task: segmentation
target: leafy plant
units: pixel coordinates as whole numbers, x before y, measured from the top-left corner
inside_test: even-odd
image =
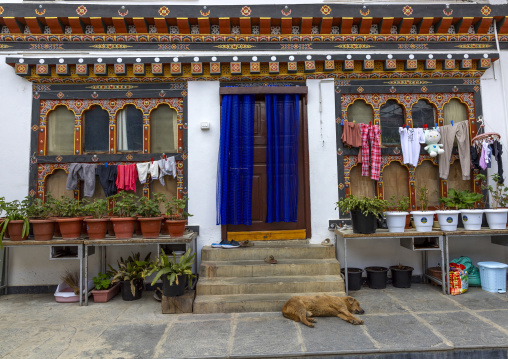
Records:
[[[191,254],[191,250],[190,248],[181,256],[178,262],[173,251],[173,258],[170,260],[161,248],[162,253],[151,263],[150,268],[149,275],[157,272],[151,284],[153,285],[164,275],[166,275],[170,285],[174,283],[179,284],[178,276],[186,276],[189,280],[189,285],[192,286],[192,279],[196,277],[192,272],[192,262],[196,253]]]
[[[508,187],[504,186],[504,184],[500,183],[502,180],[501,176],[497,173],[491,176],[496,185],[495,188],[491,185],[487,183],[487,179],[485,175],[481,174],[476,174],[476,179],[481,181],[481,190],[488,190],[490,194],[492,201],[492,208],[496,209],[499,207],[506,207],[508,200]]]
[[[408,211],[409,207],[409,197],[405,196],[395,196],[395,195],[390,198],[389,205],[390,208],[396,208],[397,211],[404,212]]]
[[[53,205],[54,201],[52,196],[48,193],[46,196],[46,203],[40,198],[33,198],[28,196],[24,199],[29,200],[30,204],[27,209],[27,214],[29,218],[38,219],[46,219],[52,216],[54,210]]]
[[[108,207],[108,200],[104,199],[94,199],[94,201],[92,202],[87,202],[83,205],[82,206],[82,212],[84,215],[91,216],[96,219],[101,219],[108,215],[109,210]]]
[[[105,290],[109,289],[112,285],[111,280],[111,272],[107,272],[105,273],[99,272],[97,276],[93,278],[94,285],[96,290]]]
[[[475,193],[467,190],[462,191],[458,191],[452,188],[448,192],[448,197],[443,197],[439,199],[445,208],[452,208],[457,210],[460,209],[467,209],[474,208],[476,202],[482,201],[483,196],[479,193]]]
[[[183,199],[179,199],[175,195],[170,201],[166,202],[166,214],[169,219],[180,220],[185,219],[193,215],[184,211],[187,203],[189,199],[186,197],[181,198]]]
[[[66,197],[64,196],[60,196],[62,197],[58,200],[49,199],[47,202],[48,204],[53,206],[56,217],[66,217],[70,218],[74,217],[78,217],[82,214],[81,211],[81,205],[80,201],[73,198]]]
[[[139,201],[138,210],[138,214],[144,217],[157,217],[161,215],[160,204],[164,202],[165,198],[165,195],[160,193],[153,193],[153,197],[151,199],[146,197],[141,197]]]
[[[115,205],[113,209],[113,213],[121,217],[133,217],[138,213],[137,206],[138,197],[135,194],[124,191],[121,191],[111,197],[115,200]]]
[[[428,206],[429,196],[429,189],[424,185],[417,189],[417,197],[420,203],[422,212],[423,211],[426,211]]]
[[[150,260],[151,252],[146,256],[142,262],[140,259],[140,254],[139,252],[135,254],[134,253],[125,260],[121,257],[117,263],[118,265],[118,269],[114,269],[111,265],[108,265],[111,271],[112,277],[111,283],[113,284],[117,282],[124,281],[129,281],[131,289],[132,294],[135,295],[135,285],[137,281],[144,281],[144,280],[148,274],[148,272],[150,265]]]
[[[29,219],[27,213],[28,202],[26,199],[21,203],[18,199],[11,202],[5,202],[1,204],[6,214],[4,221],[0,225],[0,250],[3,246],[2,240],[9,223],[14,220],[24,220],[21,236],[23,237],[28,236],[29,232]]]
[[[359,197],[352,195],[350,196],[341,198],[336,204],[336,209],[339,209],[344,212],[349,212],[352,210],[357,210],[361,211],[364,215],[373,214],[374,216],[378,216],[384,212],[388,206],[388,201],[376,198],[370,198],[363,196]]]

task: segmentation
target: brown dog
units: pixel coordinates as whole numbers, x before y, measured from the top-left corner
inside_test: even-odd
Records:
[[[365,323],[351,314],[363,314],[364,310],[360,306],[358,301],[351,296],[343,297],[338,297],[326,295],[317,295],[315,296],[295,296],[288,300],[282,309],[282,313],[284,317],[291,319],[297,322],[301,322],[310,327],[314,327],[315,319],[311,316],[324,317],[336,316],[354,325],[360,325]]]

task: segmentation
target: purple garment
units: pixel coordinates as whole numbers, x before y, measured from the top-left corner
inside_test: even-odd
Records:
[[[480,158],[479,164],[482,169],[485,170],[487,167],[487,163],[485,161],[485,149],[482,145],[482,148]]]

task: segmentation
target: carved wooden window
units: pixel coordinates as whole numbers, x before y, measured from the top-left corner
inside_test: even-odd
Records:
[[[108,112],[99,106],[95,105],[85,112],[83,117],[84,121],[84,152],[87,153],[95,152],[102,153],[108,152],[109,148],[109,116]]]
[[[350,122],[354,121],[357,123],[363,123],[367,124],[373,121],[373,108],[364,101],[362,100],[356,100],[355,102],[348,106],[347,111],[347,117]]]
[[[73,112],[64,106],[58,106],[55,110],[51,111],[48,116],[47,147],[47,155],[72,155],[74,152],[74,134],[75,116]]]
[[[416,103],[412,106],[411,111],[412,119],[414,128],[423,128],[423,125],[427,125],[428,128],[433,128],[436,123],[436,110],[434,106],[425,100],[421,99]]]
[[[468,120],[468,111],[466,105],[459,100],[453,97],[448,103],[444,105],[443,109],[444,121],[444,125],[450,125],[452,120],[454,124],[464,121]]]
[[[382,144],[387,145],[393,145],[400,144],[400,136],[398,130],[405,122],[404,111],[403,107],[395,100],[389,100],[381,106],[380,111],[381,133],[381,140]]]
[[[162,104],[151,112],[150,117],[150,151],[155,153],[158,152],[164,152],[166,153],[177,152],[178,135],[177,122],[177,115],[176,111],[166,104]]]
[[[142,152],[143,146],[143,113],[133,105],[127,105],[123,110],[118,111],[116,119],[117,121],[117,152]]]

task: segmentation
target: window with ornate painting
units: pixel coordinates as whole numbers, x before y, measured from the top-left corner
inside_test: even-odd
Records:
[[[363,100],[357,100],[347,107],[347,117],[349,122],[363,123],[367,124],[373,121],[374,114],[372,106],[368,104]]]
[[[117,146],[117,152],[142,152],[143,148],[143,113],[133,105],[128,105],[117,112],[116,120],[117,140],[116,144]]]
[[[74,138],[75,114],[65,106],[59,106],[50,112],[49,111],[47,128],[46,151],[46,155],[72,155],[74,152]]]
[[[83,116],[84,128],[84,138],[83,151],[86,153],[107,153],[109,150],[109,116],[108,112],[97,105],[96,105],[84,112]]]
[[[178,137],[177,114],[175,110],[166,104],[161,104],[150,113],[150,151],[156,153],[166,153],[177,152]]]
[[[389,100],[381,106],[379,112],[380,116],[381,130],[381,143],[384,145],[396,145],[400,143],[399,127],[401,127],[405,122],[404,108],[395,100]]]
[[[429,128],[433,128],[436,123],[436,107],[427,101],[429,100],[421,99],[414,104],[411,109],[411,113],[413,125],[414,128],[423,128],[425,124]]]

